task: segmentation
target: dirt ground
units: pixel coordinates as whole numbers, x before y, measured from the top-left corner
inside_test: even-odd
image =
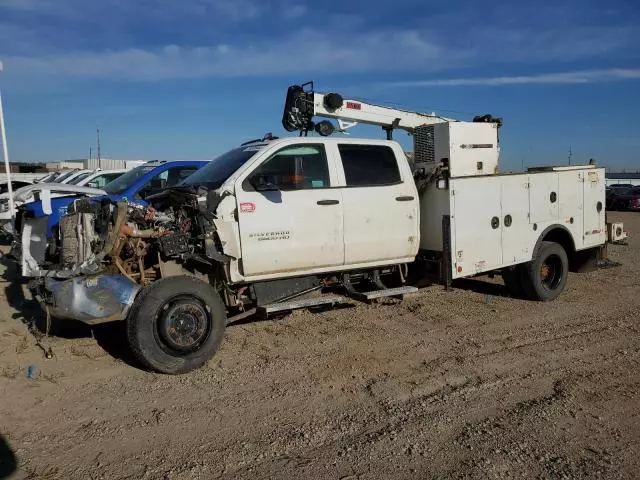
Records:
[[[91,330],[77,325],[53,325],[56,335],[42,340],[40,348],[26,324],[43,318],[12,272],[4,268],[0,302],[0,474],[16,479],[192,479],[229,478],[326,479],[451,478],[638,478],[640,465],[640,214],[618,214],[633,236],[628,246],[610,246],[610,258],[623,263],[622,267],[571,276],[565,293],[556,301],[544,304],[508,298],[498,280],[468,281],[448,292],[433,286],[400,302],[357,306],[318,313],[299,312],[274,320],[251,322],[229,327],[221,350],[207,366],[184,376],[168,376],[145,372],[128,355],[121,323]],[[51,347],[54,357],[46,360],[42,350]]]

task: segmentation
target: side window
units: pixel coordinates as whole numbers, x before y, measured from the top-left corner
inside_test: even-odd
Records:
[[[324,145],[309,144],[286,147],[278,151],[253,171],[243,184],[243,189],[247,191],[256,190],[291,190],[325,188],[330,186],[329,171]]]
[[[106,184],[119,177],[122,173],[106,173],[95,177],[89,182],[89,186],[95,186],[95,188],[103,188]]]
[[[166,187],[174,186],[180,183],[198,169],[195,167],[176,167],[168,170],[168,175],[166,185]]]
[[[366,186],[380,186],[397,184],[401,182],[401,177],[396,158],[393,151],[390,147],[381,145],[370,145],[340,144],[338,147],[342,162],[346,179],[346,185],[355,187]]]
[[[110,174],[106,174],[101,177],[100,178],[101,183],[101,187],[106,185],[112,181],[116,179],[122,175],[122,173],[112,173]]]

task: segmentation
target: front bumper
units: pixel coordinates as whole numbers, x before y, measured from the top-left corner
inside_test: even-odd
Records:
[[[32,283],[31,287],[36,297],[44,309],[56,318],[77,320],[92,325],[113,321],[124,320],[140,289],[140,285],[121,275],[115,274],[96,274],[98,275],[82,276],[65,279],[59,279],[49,276],[39,279]]]

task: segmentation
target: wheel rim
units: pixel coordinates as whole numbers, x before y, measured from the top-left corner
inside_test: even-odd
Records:
[[[194,297],[176,297],[166,302],[159,314],[157,320],[157,330],[163,346],[169,353],[183,355],[191,353],[199,349],[209,336],[211,323],[210,313],[206,306],[198,299]]]
[[[559,286],[562,280],[564,273],[563,264],[561,258],[557,255],[551,255],[543,261],[540,270],[540,275],[542,286],[548,290],[556,290]]]

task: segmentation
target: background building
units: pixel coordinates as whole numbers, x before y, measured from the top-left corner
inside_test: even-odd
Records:
[[[640,170],[635,172],[606,172],[605,176],[606,180],[606,185],[621,184],[625,184],[640,185]]]
[[[50,171],[65,169],[92,169],[90,170],[101,168],[102,170],[106,170],[126,168],[133,168],[146,162],[148,160],[135,160],[113,159],[107,159],[103,158],[99,160],[95,158],[90,159],[71,159],[54,162],[46,163],[46,169]]]

